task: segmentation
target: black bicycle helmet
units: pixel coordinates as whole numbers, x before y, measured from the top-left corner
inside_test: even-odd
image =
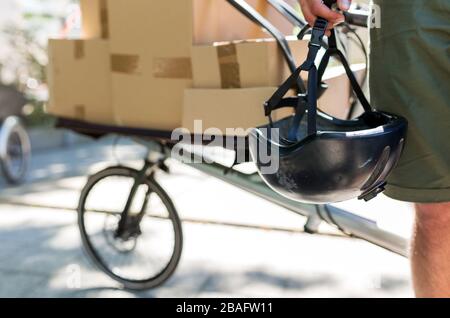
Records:
[[[366,98],[342,52],[337,48],[334,30],[329,38],[329,46],[318,69],[315,64],[328,23],[325,19],[318,18],[312,32],[308,57],[305,63],[296,70],[265,104],[265,111],[270,120],[269,125],[255,129],[249,135],[250,153],[263,180],[274,190],[287,198],[302,202],[319,204],[338,202],[356,198],[363,199],[367,201],[375,197],[384,190],[388,176],[397,163],[404,147],[407,130],[407,121],[400,116],[373,110]],[[364,114],[354,120],[339,120],[317,110],[317,95],[318,85],[329,62],[331,56],[337,57],[343,65],[356,95],[364,108]],[[294,85],[303,70],[309,73],[307,94],[288,98],[283,98]],[[295,107],[297,114],[277,122],[272,121],[270,112],[283,107]],[[277,162],[278,169],[272,170],[273,161]]]

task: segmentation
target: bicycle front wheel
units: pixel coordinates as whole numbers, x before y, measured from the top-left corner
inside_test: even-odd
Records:
[[[8,117],[3,124],[0,135],[0,160],[2,172],[9,183],[14,184],[20,183],[25,177],[28,169],[30,158],[31,149],[29,137],[19,118],[15,117]]]
[[[89,179],[81,194],[78,210],[78,222],[84,247],[91,260],[103,271],[126,288],[138,290],[154,288],[164,283],[174,272],[180,260],[182,249],[182,230],[181,223],[176,210],[168,195],[152,177],[146,178],[138,187],[129,210],[125,214],[124,210],[134,184],[138,179],[139,171],[123,167],[113,167],[96,174]],[[119,233],[119,224],[125,225]]]

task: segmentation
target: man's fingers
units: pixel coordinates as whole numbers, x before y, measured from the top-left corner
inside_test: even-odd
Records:
[[[313,26],[317,17],[316,15],[312,14],[312,12],[310,10],[309,6],[305,5],[304,5],[302,9],[303,14],[306,20],[309,24],[309,25]]]
[[[344,16],[341,14],[330,9],[320,1],[316,1],[311,4],[311,12],[316,16],[322,17],[323,18],[327,20],[333,25],[339,22],[341,22],[345,20]]]
[[[349,10],[352,2],[352,0],[338,0],[337,2],[339,9],[343,10],[341,11],[345,11]]]
[[[346,20],[343,15],[337,12],[330,10],[327,6],[323,4],[321,0],[299,0],[302,7],[303,14],[308,23],[312,26],[314,25],[316,20],[319,16],[329,21],[327,29],[327,35],[331,35],[329,31],[337,24]]]

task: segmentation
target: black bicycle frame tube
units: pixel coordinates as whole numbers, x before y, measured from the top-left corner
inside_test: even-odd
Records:
[[[308,222],[304,229],[311,234],[318,232],[313,223],[317,225],[322,221],[336,227],[344,233],[352,237],[361,239],[390,251],[399,255],[407,257],[409,253],[409,245],[407,239],[391,232],[381,229],[376,222],[365,218],[331,205],[316,205],[297,202],[287,199],[276,193],[265,184],[258,174],[248,175],[233,169],[230,170],[226,167],[218,163],[208,163],[194,164],[187,164],[187,165],[209,175],[222,180],[241,189],[251,193],[296,213],[307,218]],[[193,155],[197,161],[203,159],[193,154],[187,156]],[[224,174],[227,169],[228,173]],[[310,228],[309,224],[313,224]]]

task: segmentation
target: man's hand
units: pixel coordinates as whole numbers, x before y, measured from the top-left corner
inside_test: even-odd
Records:
[[[323,4],[322,0],[299,0],[303,13],[305,18],[312,27],[319,16],[330,21],[328,29],[332,29],[335,25],[345,21],[345,19],[343,15],[337,12],[330,10],[327,6]],[[337,0],[338,7],[343,11],[347,11],[350,7],[352,0]]]

